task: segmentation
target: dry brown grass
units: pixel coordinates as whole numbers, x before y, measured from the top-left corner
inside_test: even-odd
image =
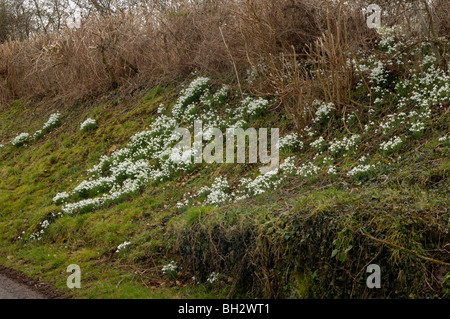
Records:
[[[284,0],[242,1],[225,0],[196,4],[189,4],[183,1],[162,12],[155,8],[133,15],[125,13],[107,17],[94,16],[79,29],[67,29],[56,35],[38,35],[25,41],[9,41],[0,46],[0,89],[2,100],[6,102],[20,97],[29,98],[56,97],[68,103],[125,85],[139,85],[150,86],[156,83],[173,81],[188,76],[193,70],[210,75],[228,74],[239,80],[247,68],[267,63],[275,70],[281,67],[281,61],[276,61],[280,53],[295,48],[296,52],[301,52],[323,31],[322,8],[305,0]],[[273,85],[265,85],[258,90],[267,94]]]
[[[337,2],[306,0],[227,0],[192,3],[180,0],[172,2],[173,6],[161,12],[156,6],[135,14],[123,13],[112,16],[94,16],[78,29],[66,29],[58,34],[38,35],[24,41],[10,41],[0,45],[0,101],[7,103],[18,98],[34,99],[53,98],[71,106],[78,100],[88,98],[121,87],[150,87],[154,85],[182,80],[195,71],[205,75],[233,80],[240,90],[251,90],[254,94],[275,96],[299,129],[308,122],[311,102],[316,98],[335,102],[342,112],[349,102],[349,94],[352,84],[353,74],[346,64],[349,52],[364,46],[372,34],[365,26],[365,21],[359,6],[351,8]],[[257,79],[249,85],[244,79],[247,70],[253,70],[258,73]],[[304,62],[309,59],[315,64],[315,73],[306,68]],[[445,30],[442,18],[435,28]]]

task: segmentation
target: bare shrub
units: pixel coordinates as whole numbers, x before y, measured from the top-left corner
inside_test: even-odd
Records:
[[[308,111],[313,100],[317,98],[335,102],[342,112],[350,102],[349,91],[352,85],[352,71],[346,64],[349,55],[358,48],[371,47],[371,38],[376,37],[376,33],[366,28],[362,9],[368,1],[355,1],[348,5],[337,2],[305,0],[259,0],[183,1],[170,1],[162,7],[159,3],[128,12],[122,10],[108,14],[93,14],[76,29],[64,28],[60,32],[34,35],[23,41],[8,41],[0,45],[0,99],[5,103],[18,98],[56,98],[69,105],[79,100],[100,94],[119,87],[150,87],[156,84],[174,82],[185,78],[194,72],[234,81],[238,88],[260,95],[274,96],[299,129],[308,123],[310,115]],[[402,22],[411,24],[412,31],[421,29],[411,3],[382,2],[383,10],[388,12],[387,23],[397,23],[403,9],[409,12]],[[445,2],[437,0],[427,9],[420,5],[421,10],[434,18],[433,29],[438,35],[448,28],[443,12],[437,6],[439,2],[447,9]],[[247,81],[248,71],[257,75],[253,81]],[[313,72],[308,63],[315,65]]]

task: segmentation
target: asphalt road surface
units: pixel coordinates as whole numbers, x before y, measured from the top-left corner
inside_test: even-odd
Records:
[[[25,285],[16,282],[1,274],[0,275],[0,299],[45,299],[44,296],[34,291]]]

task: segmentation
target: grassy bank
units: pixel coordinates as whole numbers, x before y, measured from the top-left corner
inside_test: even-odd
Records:
[[[215,297],[270,298],[448,298],[450,281],[449,226],[449,114],[450,96],[447,49],[436,57],[434,43],[425,41],[416,46],[394,27],[378,30],[376,43],[372,51],[349,52],[338,68],[321,49],[294,67],[283,60],[286,73],[283,81],[294,82],[301,73],[317,91],[296,107],[294,115],[277,94],[259,97],[246,91],[232,77],[210,78],[192,74],[183,83],[124,93],[119,89],[104,96],[85,100],[75,105],[56,105],[49,98],[34,102],[19,99],[1,107],[0,118],[0,263],[51,283],[66,294],[82,298],[211,298]],[[280,128],[280,167],[276,171],[261,173],[261,164],[192,164],[193,153],[180,154],[177,149],[176,127],[186,127],[192,132],[195,118],[204,121],[204,135],[211,128]],[[380,265],[382,272],[382,289],[371,290],[366,287],[366,267],[371,264]],[[70,290],[66,287],[67,267],[77,263],[82,269],[82,289]],[[250,71],[245,81],[267,81],[267,77]],[[444,49],[449,44],[442,39]]]

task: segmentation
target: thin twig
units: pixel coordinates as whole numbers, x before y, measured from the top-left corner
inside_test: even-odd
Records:
[[[450,263],[446,263],[446,262],[431,258],[424,256],[421,255],[411,250],[393,243],[388,242],[388,241],[376,238],[370,234],[366,233],[361,229],[360,230],[361,234],[373,240],[378,242],[404,251],[412,255],[430,262],[435,263],[441,265],[450,266]]]
[[[227,50],[229,54],[233,65],[237,80],[241,96],[243,99],[243,93],[240,81],[239,75],[236,64],[230,50],[228,45],[226,42],[221,26],[219,26],[219,29],[224,43]]]

